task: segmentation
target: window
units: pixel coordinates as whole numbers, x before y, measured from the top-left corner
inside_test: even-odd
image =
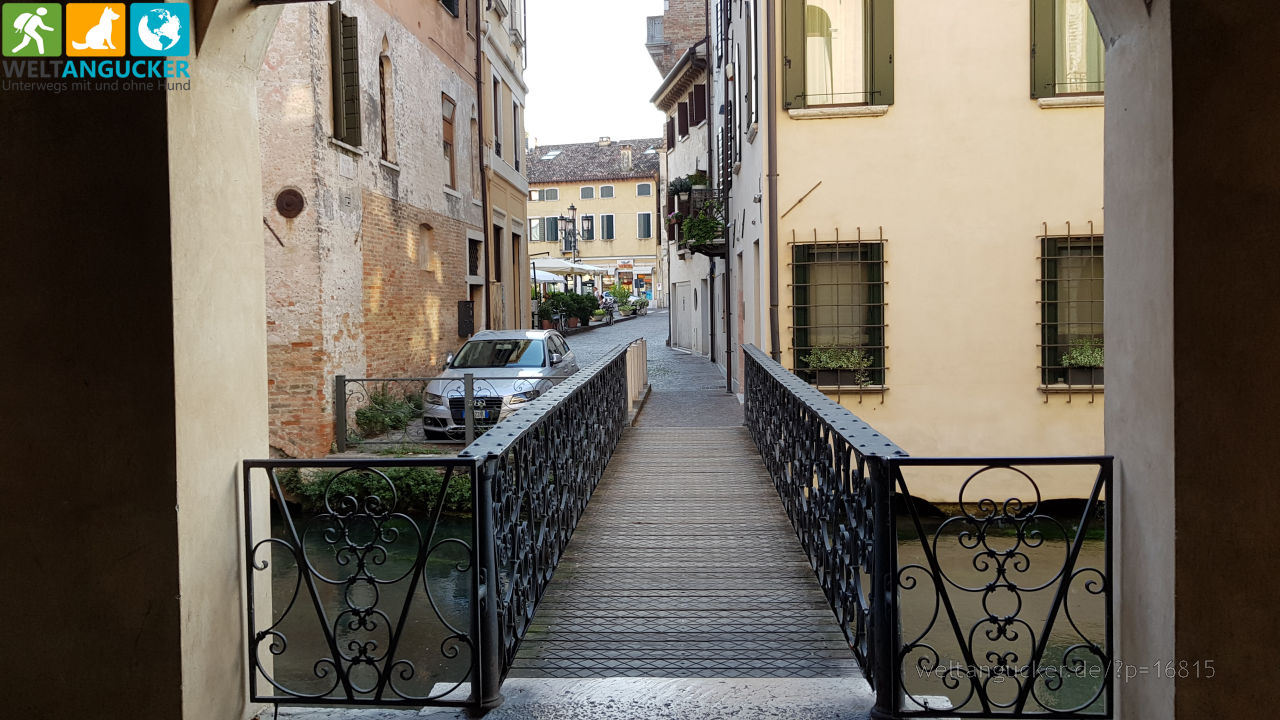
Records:
[[[1043,385],[1098,386],[1103,385],[1103,238],[1099,236],[1041,236],[1041,365]]]
[[[637,213],[637,237],[641,239],[652,239],[652,213],[648,212]]]
[[[379,59],[380,122],[382,159],[393,163],[395,159],[394,124],[394,86],[391,72],[392,68],[390,57],[384,53]]]
[[[529,238],[530,242],[539,242],[543,241],[542,230],[542,218],[529,218]]]
[[[595,188],[592,186],[584,186],[580,188],[580,199],[594,199],[594,192]]]
[[[491,239],[493,270],[493,279],[497,282],[502,282],[505,275],[502,260],[502,250],[504,242],[504,230],[502,226],[494,224],[492,232],[493,234]]]
[[[745,6],[746,24],[746,31],[745,48],[747,60],[744,66],[745,76],[741,81],[745,91],[745,98],[743,118],[748,125],[757,122],[758,114],[758,93],[756,87],[758,71],[758,63],[756,45],[756,17],[755,6],[747,2]]]
[[[537,189],[531,189],[529,195],[530,201],[536,202],[540,200],[541,196],[541,191]]]
[[[334,2],[330,7],[331,72],[333,123],[333,139],[354,146],[360,146],[362,141],[361,134],[360,93],[358,54],[358,25],[357,18],[341,14],[339,3]]]
[[[558,201],[558,188],[548,188],[542,190],[542,201]]]
[[[580,232],[582,240],[595,240],[594,229],[594,215],[583,215],[580,219]]]
[[[705,84],[701,83],[696,83],[689,96],[689,106],[691,113],[690,124],[695,126],[700,124],[707,120],[707,88]]]
[[[441,4],[455,17],[458,17],[459,13],[459,0],[440,0]]]
[[[475,277],[480,277],[482,246],[482,241],[468,238],[468,275]]]
[[[637,186],[637,197],[648,197],[652,195],[652,183],[639,183]]]
[[[500,160],[503,156],[502,147],[502,119],[501,117],[503,105],[501,98],[501,81],[494,77],[493,84],[493,100],[494,146],[495,154]]]
[[[513,116],[513,136],[512,147],[514,159],[514,169],[519,171],[521,166],[521,159],[525,151],[524,146],[521,140],[520,126],[521,122],[521,115],[520,106],[514,100],[512,104]]]
[[[810,382],[822,386],[884,386],[885,379],[883,240],[869,242],[800,244],[793,246],[793,293],[794,357],[796,373]],[[812,367],[819,364],[814,349],[828,357],[848,362],[844,369]]]
[[[573,225],[569,223],[566,218],[565,228],[561,238],[562,246],[562,252],[567,253],[572,253],[576,247],[576,241],[577,239],[575,235]]]
[[[454,117],[456,106],[453,100],[448,96],[442,94],[442,131],[443,153],[446,165],[447,187],[456,188],[456,172],[454,136]]]
[[[559,222],[558,217],[552,216],[548,216],[543,219],[543,229],[544,233],[543,240],[547,242],[558,242],[561,240],[559,230]]]
[[[678,105],[677,119],[678,123],[678,134],[680,138],[686,137],[689,132],[689,111],[687,102],[680,102]]]
[[[1045,98],[1066,95],[1099,94],[1103,92],[1105,82],[1104,47],[1095,20],[1086,0],[1032,0],[1031,98]]]
[[[614,229],[614,215],[610,214],[605,214],[600,216],[601,224],[601,239],[606,240],[612,240],[615,238]]]
[[[610,185],[602,185],[599,189],[599,197],[602,199],[610,199],[614,197],[614,187]]]
[[[812,106],[869,104],[886,105],[893,104],[893,0],[784,0],[784,47],[783,106],[794,109]]]

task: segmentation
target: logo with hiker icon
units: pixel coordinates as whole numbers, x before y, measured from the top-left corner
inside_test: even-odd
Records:
[[[4,3],[3,8],[2,25],[0,29],[0,49],[5,57],[56,57],[62,54],[63,11],[61,3]]]

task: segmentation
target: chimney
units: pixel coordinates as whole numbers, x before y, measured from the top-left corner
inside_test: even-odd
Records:
[[[632,145],[620,145],[621,157],[621,166],[624,171],[631,171],[633,167]]]
[[[606,147],[611,145],[611,141],[610,137],[606,136],[601,136],[598,142],[598,146],[602,147]]]

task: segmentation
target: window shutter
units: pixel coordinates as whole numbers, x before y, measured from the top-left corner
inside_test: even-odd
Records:
[[[679,137],[684,137],[688,135],[689,125],[689,107],[686,101],[678,103],[678,129]]]
[[[869,0],[871,10],[870,55],[872,77],[870,79],[872,92],[869,102],[874,105],[891,105],[894,101],[894,72],[893,63],[894,41],[894,0]]]
[[[1054,0],[1030,0],[1031,12],[1031,43],[1030,52],[1031,82],[1030,95],[1032,99],[1052,97],[1056,96],[1055,85],[1054,54],[1055,50]]]
[[[668,119],[666,133],[666,149],[670,150],[675,147],[675,117],[669,117]]]
[[[783,42],[782,103],[784,109],[806,107],[805,96],[805,0],[784,0],[783,13]]]
[[[705,84],[694,84],[693,100],[694,116],[694,124],[701,123],[707,119],[707,88]]]
[[[336,139],[351,145],[359,146],[361,142],[359,67],[358,60],[358,29],[357,18],[343,15],[337,2],[330,6],[330,29],[331,33],[333,104],[333,134]]]

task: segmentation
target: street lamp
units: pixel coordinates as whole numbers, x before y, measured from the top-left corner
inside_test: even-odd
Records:
[[[559,222],[562,227],[562,250],[571,252],[572,263],[577,263],[579,259],[578,236],[576,215],[577,209],[572,203],[568,208],[568,216],[563,215],[558,217]],[[581,292],[580,277],[575,273],[574,278],[574,292]]]

